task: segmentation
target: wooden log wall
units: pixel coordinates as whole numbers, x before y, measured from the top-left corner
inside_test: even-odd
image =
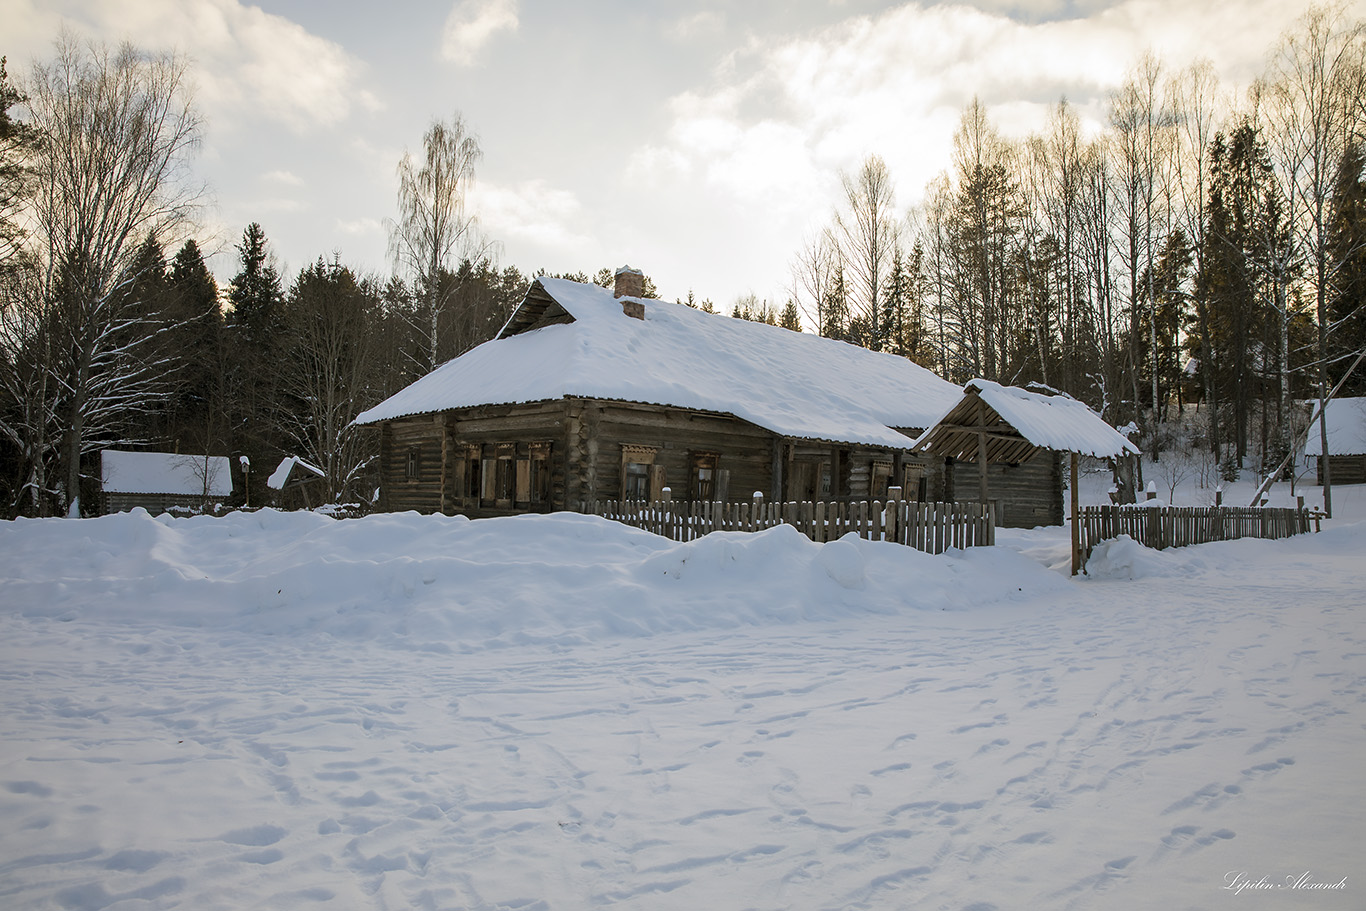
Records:
[[[439,416],[425,415],[386,422],[382,429],[380,479],[382,508],[387,511],[416,511],[426,513],[437,511],[440,503],[441,463],[443,426]],[[413,477],[408,476],[409,452],[415,455],[417,474]]]
[[[990,464],[988,471],[989,498],[997,505],[1000,514],[997,522],[1004,527],[1025,528],[1064,524],[1064,484],[1061,455],[1055,451],[1043,450],[1027,461],[1018,465]],[[976,500],[979,494],[977,463],[949,460],[945,465],[942,497],[947,500]]]
[[[513,514],[527,511],[548,512],[565,502],[568,481],[566,455],[571,423],[567,403],[561,400],[514,405],[483,406],[446,412],[444,418],[448,449],[445,482],[447,511],[477,517]],[[471,467],[464,461],[471,452],[480,460],[496,458],[501,448],[512,455],[514,462],[530,459],[532,445],[551,443],[546,468],[550,471],[549,498],[545,503],[501,506],[483,501],[482,490],[469,491],[464,482],[473,475]]]
[[[581,452],[570,456],[584,459],[587,470],[580,486],[579,501],[620,498],[623,445],[654,447],[654,465],[663,470],[663,484],[671,489],[674,500],[691,497],[692,456],[699,452],[717,454],[717,471],[728,475],[728,500],[748,499],[755,491],[768,492],[772,486],[775,434],[731,416],[625,403],[584,402],[583,410],[591,419],[585,423],[589,431]]]
[[[676,541],[689,541],[715,531],[759,531],[781,524],[791,525],[819,544],[853,533],[864,539],[898,543],[935,555],[950,549],[993,545],[995,525],[989,512],[976,503],[917,502],[904,500],[872,501],[787,501],[774,503],[757,498],[751,502],[715,503],[700,502],[602,500],[584,504],[584,511],[640,528]]]
[[[693,458],[701,452],[717,456],[712,497],[746,504],[756,491],[770,501],[870,500],[884,491],[875,466],[881,464],[889,486],[901,486],[907,479],[906,466],[915,466],[917,482],[907,499],[918,499],[918,478],[925,478],[925,500],[944,502],[975,499],[975,465],[945,465],[942,460],[893,450],[787,439],[733,416],[659,406],[586,399],[564,399],[545,402],[470,408],[385,422],[381,432],[381,510],[462,513],[472,517],[579,508],[579,504],[622,497],[623,447],[652,449],[651,487],[655,491],[668,486],[675,501],[693,498]],[[1018,467],[992,467],[992,498],[1004,504],[997,524],[1035,526],[1061,523],[1061,475],[1056,454]],[[514,461],[528,459],[532,445],[550,443],[550,494],[542,504],[490,503],[474,474],[487,468],[483,461],[511,451]],[[823,466],[832,474],[828,495],[818,489]],[[790,478],[814,478],[814,484],[799,492]]]
[[[1338,455],[1330,456],[1331,464],[1331,479],[1333,484],[1355,484],[1366,483],[1366,454],[1358,455]],[[1317,460],[1317,483],[1322,486],[1323,463],[1321,455]]]

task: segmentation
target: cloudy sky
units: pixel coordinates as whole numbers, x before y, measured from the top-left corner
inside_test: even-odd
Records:
[[[388,273],[385,220],[395,215],[396,164],[435,118],[462,114],[484,149],[473,203],[502,264],[560,272],[629,264],[645,269],[668,299],[694,292],[726,308],[745,292],[781,302],[795,251],[831,215],[841,174],[876,152],[892,170],[901,207],[917,203],[927,182],[950,164],[951,137],[965,103],[978,95],[1003,133],[1022,136],[1039,127],[1049,106],[1065,95],[1093,126],[1104,121],[1107,96],[1146,49],[1176,69],[1202,56],[1212,61],[1227,89],[1250,83],[1276,39],[1309,5],[1299,0],[991,0],[946,4],[835,0],[583,0],[413,0],[385,5],[329,0],[277,0],[253,6],[239,0],[0,0],[0,48],[14,77],[47,55],[63,23],[80,36],[183,52],[189,59],[207,132],[197,166],[213,192],[213,204],[202,213],[201,241],[223,281],[235,270],[234,244],[249,221],[261,222],[287,276],[317,257],[338,255],[357,269]],[[1357,15],[1366,14],[1366,0],[1349,0]]]

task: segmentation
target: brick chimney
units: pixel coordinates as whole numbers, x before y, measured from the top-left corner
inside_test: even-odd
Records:
[[[628,266],[622,266],[615,271],[614,298],[630,297],[644,298],[644,275],[642,271]]]

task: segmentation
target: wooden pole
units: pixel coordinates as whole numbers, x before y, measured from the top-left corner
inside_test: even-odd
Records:
[[[1078,452],[1071,452],[1070,457],[1070,484],[1071,518],[1072,575],[1077,575],[1082,567],[1082,556],[1081,552],[1079,494],[1078,485],[1079,470],[1078,466],[1079,460]]]
[[[443,416],[439,416],[436,421],[441,430],[441,454],[440,477],[439,512],[443,515],[447,514],[447,492],[449,453],[450,433]]]
[[[977,439],[978,437],[977,458],[979,473],[979,497],[983,508],[987,508],[989,494],[987,472],[987,445],[986,434],[987,426],[986,403],[978,396],[977,406],[978,426]]]

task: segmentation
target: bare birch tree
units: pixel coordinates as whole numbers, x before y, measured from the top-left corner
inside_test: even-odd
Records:
[[[1160,96],[1162,64],[1153,55],[1145,55],[1112,100],[1110,120],[1114,133],[1114,156],[1118,169],[1116,185],[1123,213],[1124,257],[1129,289],[1129,371],[1134,413],[1140,412],[1139,384],[1142,370],[1140,344],[1142,302],[1145,297],[1149,306],[1152,399],[1151,422],[1154,441],[1160,418],[1156,336],[1156,296],[1152,287],[1155,269],[1155,248],[1162,214],[1161,161],[1164,154],[1164,113]],[[1154,460],[1158,459],[1160,446],[1148,446]]]
[[[36,63],[26,87],[29,122],[37,137],[35,192],[30,206],[36,274],[19,305],[32,311],[18,322],[52,335],[39,346],[45,354],[31,379],[56,399],[62,439],[57,456],[63,509],[72,516],[80,513],[81,460],[85,454],[115,440],[127,414],[165,391],[166,371],[148,341],[157,330],[157,320],[126,291],[136,278],[137,251],[144,238],[166,239],[186,223],[200,195],[189,174],[189,161],[199,142],[200,119],[190,100],[183,59],[167,55],[149,55],[126,44],[113,51],[99,44],[82,45],[63,34],[51,63]]]
[[[1328,303],[1341,261],[1334,256],[1330,217],[1336,172],[1353,139],[1360,136],[1366,62],[1366,23],[1348,20],[1343,6],[1311,8],[1284,38],[1272,58],[1268,77],[1270,89],[1269,109],[1277,167],[1288,197],[1298,243],[1308,262],[1314,295],[1317,330],[1317,379],[1320,415],[1324,412],[1329,387],[1328,336],[1330,331]],[[1332,513],[1330,460],[1323,459],[1324,511]],[[1328,453],[1327,428],[1320,420],[1322,452]]]
[[[424,135],[422,159],[418,162],[406,151],[398,166],[398,220],[390,224],[389,250],[396,272],[409,274],[415,282],[424,324],[427,362],[422,369],[431,371],[448,355],[459,354],[463,344],[451,351],[441,345],[440,331],[443,313],[458,289],[448,278],[456,273],[457,262],[478,246],[476,217],[467,210],[468,195],[475,179],[475,166],[483,156],[477,138],[470,133],[460,113],[455,113],[450,122],[435,120]]]
[[[792,284],[789,289],[793,299],[807,321],[819,335],[825,326],[824,311],[825,298],[837,264],[838,254],[828,228],[821,231],[806,241],[791,265]]]
[[[1201,259],[1206,251],[1207,209],[1209,189],[1209,157],[1217,126],[1216,117],[1219,89],[1213,65],[1203,58],[1178,74],[1172,82],[1172,92],[1179,100],[1177,106],[1180,112],[1176,133],[1180,198],[1178,222],[1190,239],[1195,259],[1193,269],[1198,276],[1201,271]],[[1192,296],[1198,347],[1198,372],[1204,393],[1209,425],[1209,443],[1217,464],[1221,457],[1221,441],[1219,403],[1214,371],[1214,354],[1211,340],[1208,299],[1198,282]]]
[[[866,329],[867,342],[872,347],[878,347],[880,313],[899,233],[899,219],[894,210],[894,188],[890,172],[880,156],[871,155],[866,158],[856,174],[841,174],[845,202],[834,218],[834,232],[843,256],[849,285],[851,318],[859,320]]]

